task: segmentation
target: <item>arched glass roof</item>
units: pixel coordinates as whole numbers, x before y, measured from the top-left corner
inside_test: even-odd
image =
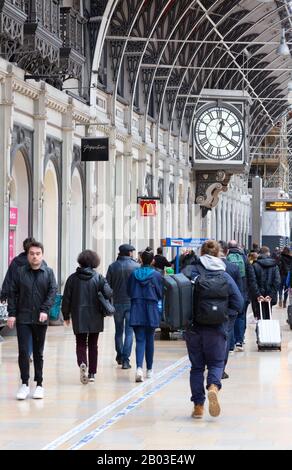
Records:
[[[264,0],[109,0],[105,8],[104,20],[101,26],[96,51],[94,68],[98,68],[103,44],[107,42],[112,62],[115,100],[122,67],[127,69],[131,99],[131,112],[133,111],[135,94],[139,85],[144,97],[144,115],[148,114],[152,99],[155,98],[155,118],[161,122],[163,118],[163,113],[167,115],[167,124],[170,132],[175,129],[179,136],[191,140],[191,125],[204,89],[246,90],[251,98],[251,116],[250,139],[251,149],[256,149],[263,137],[285,114],[288,118],[288,128],[292,127],[292,115],[289,111],[288,83],[291,78],[292,66],[291,54],[283,56],[277,53],[282,30],[285,29],[285,37],[291,53],[292,49],[292,1],[284,0],[268,1]]]

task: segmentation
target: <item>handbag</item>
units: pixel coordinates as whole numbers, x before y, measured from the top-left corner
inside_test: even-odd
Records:
[[[3,323],[7,321],[8,317],[7,303],[4,304],[0,303],[0,323]]]
[[[104,317],[109,316],[113,316],[115,312],[115,308],[114,307],[109,300],[105,298],[101,291],[99,291],[98,294],[98,298],[101,306],[101,310]]]

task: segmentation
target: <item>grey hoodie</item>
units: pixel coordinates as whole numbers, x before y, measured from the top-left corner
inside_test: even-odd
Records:
[[[207,270],[214,271],[226,271],[226,266],[222,259],[209,255],[206,254],[206,255],[201,256],[199,259],[202,264]]]

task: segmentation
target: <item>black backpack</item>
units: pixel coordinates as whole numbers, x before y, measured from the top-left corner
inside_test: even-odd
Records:
[[[228,318],[229,289],[227,280],[224,275],[224,271],[207,272],[203,267],[197,266],[197,270],[201,273],[194,279],[194,293],[193,302],[194,316],[193,321],[198,324],[203,325],[219,325],[225,322]]]

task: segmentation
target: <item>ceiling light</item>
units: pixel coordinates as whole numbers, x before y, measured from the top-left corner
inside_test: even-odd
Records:
[[[278,47],[276,52],[280,55],[290,55],[290,51],[286,41],[285,34],[285,30],[283,27],[281,35],[280,44]]]

